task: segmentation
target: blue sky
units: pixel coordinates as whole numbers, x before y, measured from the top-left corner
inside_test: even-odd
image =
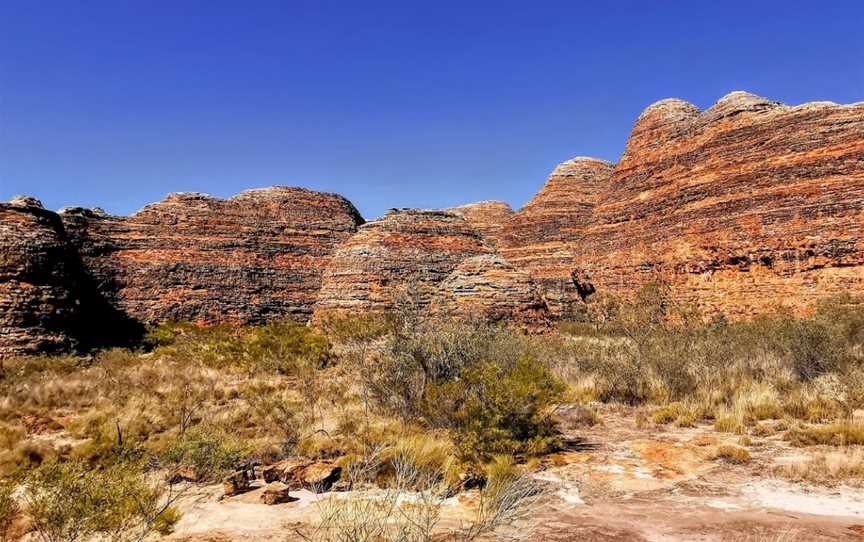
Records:
[[[37,196],[51,209],[69,205],[101,206],[114,213],[129,213],[171,191],[201,191],[224,197],[252,187],[287,184],[340,193],[352,200],[366,217],[375,217],[390,207],[440,207],[483,199],[502,199],[517,207],[530,199],[556,163],[581,154],[617,160],[639,111],[654,101],[675,95],[705,108],[731,90],[746,90],[792,104],[813,100],[864,101],[864,2],[610,2],[352,1],[78,1],[0,0],[0,201],[20,192]]]

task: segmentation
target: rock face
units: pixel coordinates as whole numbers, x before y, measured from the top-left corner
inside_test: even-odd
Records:
[[[447,211],[461,216],[481,232],[488,244],[494,247],[498,246],[504,224],[509,220],[513,213],[511,207],[506,203],[498,201],[482,201],[444,209]]]
[[[450,316],[481,319],[492,322],[504,322],[533,327],[541,326],[548,321],[548,308],[536,284],[526,272],[520,271],[497,255],[491,254],[484,254],[463,260],[441,284],[432,306],[433,312]]]
[[[784,305],[803,314],[821,297],[839,293],[864,294],[864,103],[845,105],[821,102],[792,107],[737,91],[703,111],[682,100],[663,100],[648,107],[637,120],[619,164],[581,157],[557,166],[539,193],[515,215],[504,202],[484,202],[442,210],[395,210],[366,225],[352,204],[340,196],[296,188],[278,187],[249,191],[225,200],[194,193],[174,194],[127,217],[110,216],[98,209],[68,209],[57,215],[32,198],[20,197],[0,205],[0,355],[62,351],[140,330],[141,325],[169,320],[256,323],[287,317],[307,320],[312,312],[390,310],[405,305],[433,312],[530,323],[574,316],[593,292],[629,297],[645,282],[666,282],[679,300],[728,317],[748,317]]]
[[[72,243],[80,254],[85,268],[110,306],[140,322],[151,323],[169,320],[181,320],[202,322],[259,323],[282,317],[308,318],[320,285],[321,272],[336,245],[350,237],[363,220],[350,202],[340,196],[298,188],[274,187],[247,191],[228,199],[219,199],[196,193],[174,194],[127,217],[110,216],[98,211],[77,208],[64,210],[61,214]]]
[[[700,306],[705,312],[744,317],[767,311],[780,304],[804,313],[818,298],[843,292],[864,293],[864,104],[813,103],[790,107],[739,91],[723,98],[705,112],[679,100],[664,100],[649,107],[638,119],[621,160],[606,182],[600,181],[592,206],[564,211],[563,216],[541,209],[538,220],[536,200],[545,201],[546,188],[505,227],[503,253],[514,263],[544,280],[543,261],[555,264],[546,273],[566,282],[569,274],[600,291],[627,296],[645,282],[666,282],[682,301]],[[546,231],[546,241],[537,234]]]
[[[426,307],[436,294],[438,286],[462,261],[476,255],[490,253],[492,249],[484,240],[482,233],[462,216],[447,211],[403,209],[390,211],[381,218],[364,224],[357,233],[337,249],[324,273],[322,286],[316,306],[316,314],[337,311],[387,311],[409,302],[420,308]]]
[[[54,353],[71,349],[76,345],[75,338],[68,332],[80,313],[79,286],[74,254],[67,242],[62,223],[58,215],[43,208],[40,202],[32,198],[18,197],[6,203],[0,203],[0,356],[34,352]]]
[[[611,163],[593,158],[579,157],[563,163],[556,167],[538,194],[505,224],[501,236],[500,252],[510,262],[530,275],[541,287],[543,296],[553,316],[560,318],[571,317],[582,300],[571,275],[575,268],[574,262],[579,258],[577,243],[594,220],[594,208],[608,189],[614,167]]]

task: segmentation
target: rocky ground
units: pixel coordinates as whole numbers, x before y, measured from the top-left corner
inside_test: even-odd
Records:
[[[781,434],[751,437],[748,447],[753,459],[740,465],[714,458],[719,445],[738,442],[737,435],[718,433],[706,425],[689,428],[654,425],[630,409],[609,407],[600,412],[602,424],[568,431],[568,450],[546,457],[534,475],[548,490],[517,530],[535,541],[596,540],[600,541],[745,540],[809,541],[814,540],[856,540],[864,536],[864,490],[848,487],[811,487],[787,482],[771,474],[775,466],[799,459],[803,452],[784,441]],[[178,506],[184,513],[170,541],[299,540],[296,531],[316,520],[319,499],[344,498],[345,493],[315,494],[305,490],[291,492],[296,501],[275,505],[261,504],[261,494],[277,486],[259,480],[245,493],[224,498],[221,484],[199,488],[185,496]],[[442,524],[452,524],[470,515],[477,495],[469,491],[445,501],[442,511]]]

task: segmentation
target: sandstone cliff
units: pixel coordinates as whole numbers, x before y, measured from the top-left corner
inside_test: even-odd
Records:
[[[80,314],[80,302],[78,278],[74,265],[74,254],[68,245],[60,218],[54,213],[43,208],[40,202],[32,198],[20,197],[0,205],[0,356],[24,352],[57,352],[72,349],[77,341],[68,331]]]
[[[528,273],[519,270],[499,256],[492,254],[485,254],[464,259],[440,284],[433,301],[431,309],[433,313],[456,317],[484,320],[488,322],[505,322],[532,328],[541,327],[548,323],[549,311],[539,289]]]
[[[748,317],[782,305],[804,313],[821,297],[844,292],[864,294],[864,104],[842,105],[820,102],[791,107],[746,93],[731,93],[703,112],[682,100],[663,100],[647,108],[637,120],[618,165],[584,157],[558,165],[538,194],[516,214],[501,202],[483,202],[442,210],[395,210],[367,225],[350,202],[337,195],[286,187],[252,190],[225,200],[198,194],[175,194],[128,217],[111,216],[97,209],[68,209],[57,215],[29,197],[0,204],[0,354],[61,351],[139,332],[142,324],[171,320],[253,323],[288,317],[306,320],[314,312],[388,310],[408,305],[425,311],[534,324],[575,315],[594,292],[628,296],[646,282],[667,282],[680,300],[730,317]]]
[[[379,219],[364,224],[357,233],[338,248],[324,272],[323,283],[316,306],[316,314],[333,311],[392,310],[399,303],[413,303],[419,308],[427,306],[436,292],[439,284],[466,258],[491,252],[491,247],[485,243],[481,232],[461,216],[450,212],[435,210],[393,209]]]
[[[608,162],[592,158],[578,157],[563,163],[556,167],[538,194],[513,216],[503,227],[500,252],[508,261],[530,274],[541,286],[544,297],[553,315],[560,318],[572,317],[582,299],[571,275],[580,256],[576,244],[594,219],[594,209],[603,194],[608,191],[613,165]]]
[[[845,292],[864,293],[864,104],[813,103],[792,107],[736,91],[703,112],[681,100],[665,100],[651,106],[638,118],[621,160],[590,204],[558,214],[542,211],[538,222],[534,202],[518,212],[505,228],[504,255],[542,279],[547,274],[567,282],[569,274],[603,292],[628,295],[645,282],[664,281],[672,286],[680,300],[698,305],[707,312],[743,317],[774,309],[777,304],[804,312],[820,297]],[[537,234],[542,230],[554,245]],[[534,199],[544,200],[545,189]]]
[[[494,247],[497,247],[505,223],[509,220],[513,213],[511,207],[506,203],[498,201],[481,201],[445,209],[445,211],[461,216],[481,232],[487,243]]]
[[[71,241],[80,254],[84,267],[110,305],[140,322],[153,323],[168,320],[208,322],[258,323],[284,317],[307,318],[320,286],[321,272],[335,246],[350,237],[363,220],[350,202],[340,196],[298,188],[274,187],[247,191],[228,199],[219,199],[196,193],[174,194],[127,217],[108,216],[103,212],[77,208],[63,210],[61,214]]]

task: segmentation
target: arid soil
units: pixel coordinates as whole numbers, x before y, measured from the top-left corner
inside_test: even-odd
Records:
[[[615,541],[770,540],[774,541],[857,540],[864,536],[864,490],[848,487],[810,487],[789,482],[771,475],[774,467],[806,453],[785,443],[781,434],[750,438],[751,461],[737,465],[713,458],[718,445],[739,442],[736,435],[716,432],[708,425],[686,428],[640,423],[637,410],[621,407],[606,407],[600,411],[602,424],[568,430],[568,450],[545,457],[534,476],[547,492],[515,530],[533,541]],[[316,520],[318,499],[344,498],[344,494],[295,491],[296,502],[271,506],[259,502],[265,484],[259,480],[252,491],[232,497],[222,497],[221,485],[198,488],[183,499],[179,508],[185,513],[170,540],[180,541],[277,540],[301,540],[296,531]],[[447,500],[442,511],[442,525],[454,525],[471,514],[477,495],[469,491]]]

